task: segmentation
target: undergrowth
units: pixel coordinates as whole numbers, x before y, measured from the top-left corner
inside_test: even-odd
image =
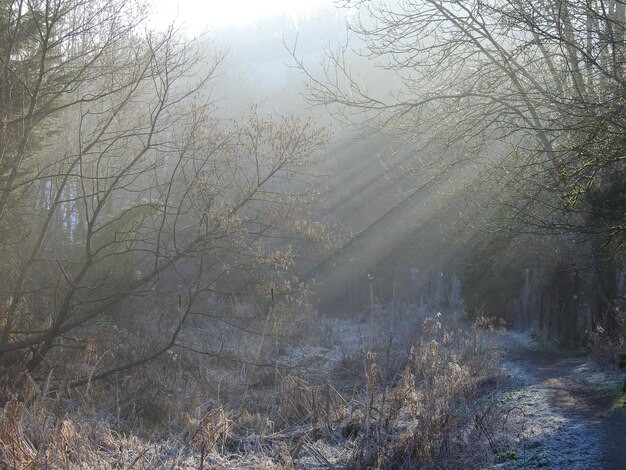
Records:
[[[482,468],[507,448],[503,436],[503,412],[489,396],[496,389],[501,371],[489,323],[470,325],[456,315],[427,316],[415,306],[396,312],[395,329],[386,324],[386,310],[381,306],[373,325],[321,318],[313,312],[287,315],[283,320],[271,319],[260,337],[242,339],[238,356],[199,357],[182,348],[135,371],[76,388],[51,387],[52,380],[37,380],[26,373],[3,385],[5,400],[0,419],[0,465],[6,469],[162,468]],[[321,355],[317,360],[294,365],[280,356],[299,348],[302,352],[312,348]],[[320,379],[320,361],[324,361],[329,373]]]

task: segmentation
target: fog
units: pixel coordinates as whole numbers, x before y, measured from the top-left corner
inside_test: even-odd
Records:
[[[373,62],[358,54],[366,45],[345,25],[355,14],[353,10],[320,5],[300,18],[280,15],[259,19],[255,24],[220,27],[201,35],[201,41],[210,48],[227,52],[213,93],[218,99],[218,111],[221,116],[235,118],[248,112],[251,106],[276,115],[314,116],[316,122],[330,131],[330,141],[310,171],[317,176],[315,190],[320,194],[310,217],[326,227],[336,239],[320,258],[301,258],[294,270],[314,287],[312,299],[318,308],[326,308],[331,314],[350,297],[350,308],[360,308],[369,301],[365,276],[376,271],[386,280],[377,293],[381,301],[389,300],[393,284],[403,285],[402,295],[409,299],[424,297],[424,286],[411,279],[411,270],[443,270],[443,261],[425,254],[443,250],[438,245],[433,222],[443,203],[435,197],[439,184],[419,190],[420,182],[405,171],[419,159],[420,151],[414,150],[411,145],[387,134],[367,135],[362,118],[346,121],[326,107],[312,101],[307,86],[307,74],[319,76],[329,72],[329,57],[342,51],[350,51],[347,64],[355,80],[370,92],[387,97],[401,84],[397,78],[380,70]],[[401,266],[388,258],[391,252],[406,249]],[[360,295],[346,294],[361,282]],[[422,233],[419,245],[415,243],[418,231]]]
[[[621,469],[626,462],[610,439],[625,403],[614,392],[621,386],[626,330],[626,235],[624,133],[626,5],[623,1],[441,1],[437,0],[258,2],[43,0],[28,2],[9,0],[0,3],[0,468],[515,468],[529,465],[557,467],[580,457],[583,469],[602,461]],[[586,444],[584,457],[557,447],[566,422]],[[517,419],[530,400],[538,412]],[[527,460],[527,444],[538,452]],[[572,361],[556,361],[555,351]]]

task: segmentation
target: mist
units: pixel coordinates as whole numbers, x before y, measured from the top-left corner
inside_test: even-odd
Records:
[[[503,468],[623,468],[626,316],[624,116],[626,3],[594,1],[362,1],[286,3],[182,3],[81,0],[6,1],[0,3],[0,430],[1,468]]]

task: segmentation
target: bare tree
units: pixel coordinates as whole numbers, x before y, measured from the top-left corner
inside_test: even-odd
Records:
[[[421,0],[396,2],[344,2],[359,11],[361,17],[350,26],[365,47],[358,50],[368,60],[387,70],[399,87],[376,95],[368,91],[367,82],[351,72],[347,53],[328,53],[324,76],[308,75],[311,102],[328,106],[333,112],[351,120],[404,136],[422,147],[420,172],[427,175],[428,163],[449,177],[454,165],[477,169],[478,180],[485,184],[501,181],[502,199],[512,194],[524,203],[517,208],[528,224],[552,226],[548,219],[558,212],[569,217],[572,212],[587,211],[588,207],[574,207],[564,210],[559,198],[577,199],[609,168],[619,165],[620,157],[593,152],[593,161],[581,157],[585,150],[607,139],[606,126],[622,127],[615,118],[624,87],[623,73],[624,5],[621,1],[591,1],[587,2],[508,0],[484,2]],[[542,206],[537,213],[525,206],[534,200]],[[581,221],[564,218],[562,224],[577,224]],[[553,211],[546,211],[545,203],[556,204]]]
[[[5,367],[35,369],[44,365],[70,377],[78,384],[141,364],[177,345],[179,336],[189,317],[207,315],[207,296],[217,293],[255,293],[255,279],[262,277],[277,282],[294,260],[290,245],[271,242],[276,236],[297,236],[299,210],[314,197],[301,175],[326,137],[312,122],[264,117],[252,109],[248,122],[223,122],[216,117],[211,97],[211,84],[223,55],[217,52],[209,56],[171,30],[164,33],[141,33],[141,17],[123,2],[43,0],[39,2],[5,2],[1,17],[7,26],[2,43],[2,120],[0,191],[0,229],[3,239],[3,264],[0,297],[0,351]],[[119,322],[140,325],[146,338],[155,334],[153,321],[162,328],[154,339],[123,355],[112,355],[84,377],[62,364],[63,351],[92,340],[115,347]],[[142,299],[153,307],[137,307]],[[277,184],[287,178],[292,184]]]
[[[625,3],[620,0],[592,0],[581,2],[562,0],[495,0],[491,1],[429,0],[410,0],[394,2],[344,1],[359,13],[350,27],[359,42],[355,52],[389,74],[392,86],[385,92],[371,92],[366,78],[359,77],[352,65],[348,48],[327,54],[323,74],[316,75],[299,62],[299,66],[308,76],[310,102],[325,106],[339,118],[364,128],[393,133],[420,157],[402,172],[414,174],[419,182],[415,188],[437,184],[447,193],[452,213],[465,202],[460,232],[470,241],[491,230],[514,232],[518,239],[514,246],[548,245],[588,273],[587,280],[597,300],[596,312],[609,308],[614,294],[601,286],[614,285],[615,253],[623,252],[626,230],[624,215],[624,146],[620,138],[625,129],[623,120]],[[531,242],[553,235],[551,242]]]

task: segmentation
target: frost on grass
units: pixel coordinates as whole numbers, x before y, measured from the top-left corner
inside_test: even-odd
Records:
[[[606,437],[601,429],[603,420],[611,405],[602,392],[610,389],[613,394],[620,390],[623,378],[620,373],[603,368],[586,355],[559,355],[558,351],[522,333],[508,332],[503,338],[503,347],[509,351],[509,359],[502,362],[509,378],[501,394],[502,405],[509,408],[508,422],[515,439],[510,450],[500,455],[496,468],[502,469],[527,468],[539,468],[596,469],[605,468],[603,449]]]
[[[554,407],[550,402],[548,385],[539,379],[524,372],[522,368],[508,361],[503,364],[511,376],[510,391],[503,395],[503,403],[510,408],[509,422],[515,438],[515,448],[503,455],[499,464],[494,467],[499,469],[530,468],[539,468],[598,469],[603,468],[598,462],[600,458],[600,446],[599,437],[595,429],[573,413],[568,413]]]
[[[494,355],[483,346],[479,329],[467,329],[439,315],[428,318],[426,314],[410,308],[396,318],[405,326],[396,333],[386,326],[383,314],[374,326],[347,320],[318,321],[324,332],[282,344],[267,336],[263,357],[275,360],[275,367],[255,371],[227,360],[208,362],[211,374],[197,370],[192,374],[183,366],[193,359],[182,353],[175,361],[176,373],[163,377],[160,363],[142,372],[141,388],[125,395],[108,384],[93,384],[88,395],[36,392],[30,397],[28,407],[16,398],[0,417],[0,459],[11,468],[46,466],[50,468],[233,468],[400,468],[436,468],[456,462],[457,469],[491,463],[490,435],[494,409],[482,407],[480,398],[499,369]]]

